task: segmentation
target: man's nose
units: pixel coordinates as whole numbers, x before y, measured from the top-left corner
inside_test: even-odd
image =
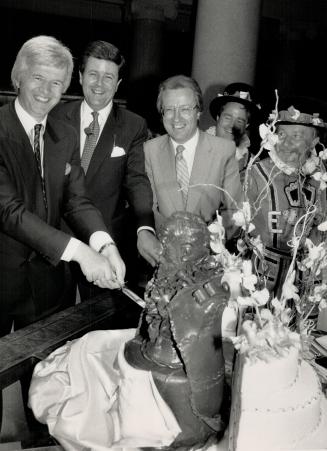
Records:
[[[99,87],[101,87],[103,84],[103,77],[99,76],[97,77],[96,77],[95,81],[95,85]]]
[[[178,107],[177,108],[175,107],[173,111],[174,111],[173,115],[173,119],[174,121],[178,121],[179,120],[181,116],[180,111]]]
[[[43,81],[43,82],[40,87],[40,89],[41,93],[46,95],[50,93],[51,91],[51,82]]]

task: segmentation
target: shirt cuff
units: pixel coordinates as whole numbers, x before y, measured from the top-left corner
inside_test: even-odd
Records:
[[[89,244],[91,248],[98,252],[103,245],[109,242],[113,242],[114,241],[108,233],[103,231],[96,231],[91,235],[89,240]]]
[[[77,239],[72,237],[69,241],[61,257],[61,260],[68,262],[70,262],[72,259],[76,251],[78,246],[80,245],[81,241]]]
[[[144,230],[147,230],[151,232],[155,235],[156,235],[155,229],[149,226],[142,226],[137,229],[137,235],[140,231]]]

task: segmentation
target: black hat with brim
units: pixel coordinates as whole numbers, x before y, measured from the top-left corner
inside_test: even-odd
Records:
[[[310,97],[288,97],[280,101],[278,105],[278,117],[276,124],[292,125],[296,124],[308,126],[320,129],[326,129],[327,125],[325,121],[327,117],[327,103]]]
[[[225,88],[224,94],[218,94],[217,97],[212,100],[209,106],[210,113],[215,120],[220,112],[222,107],[227,103],[231,102],[238,103],[244,105],[248,112],[250,113],[252,121],[261,121],[261,111],[259,106],[253,100],[253,88],[249,85],[245,83],[232,83]],[[242,91],[247,94],[248,98],[244,98],[240,96]],[[238,95],[234,94],[238,93]]]

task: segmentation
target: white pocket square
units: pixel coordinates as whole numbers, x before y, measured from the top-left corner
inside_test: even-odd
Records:
[[[122,156],[126,154],[125,150],[121,147],[117,146],[114,146],[111,154],[111,157],[117,157]]]
[[[65,176],[70,174],[71,170],[71,165],[68,163],[66,163],[65,172]]]

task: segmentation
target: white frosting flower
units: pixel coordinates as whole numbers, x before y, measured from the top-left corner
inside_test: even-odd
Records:
[[[252,262],[249,260],[244,260],[242,264],[242,286],[251,292],[255,291],[255,285],[257,282],[257,278],[252,272]]]
[[[324,257],[326,257],[326,250],[324,242],[319,243],[319,245],[314,245],[311,239],[307,238],[305,242],[305,246],[306,246],[308,252],[307,256],[304,260],[300,262],[300,266],[301,268],[310,269],[315,265],[317,268],[316,275],[319,275],[321,267],[322,262],[323,264]]]
[[[269,292],[267,288],[265,288],[261,290],[256,290],[252,295],[252,297],[255,301],[258,306],[261,306],[266,305],[269,299]]]
[[[216,220],[211,223],[208,227],[208,229],[210,233],[210,246],[213,252],[217,253],[215,254],[220,254],[226,250],[224,245],[225,231],[224,227],[222,223],[222,218],[217,212],[217,215]]]
[[[285,281],[283,285],[282,292],[282,297],[286,299],[287,300],[292,300],[292,299],[296,301],[300,299],[298,294],[298,289],[294,284],[295,276],[296,274],[294,269],[291,274],[289,276]]]

